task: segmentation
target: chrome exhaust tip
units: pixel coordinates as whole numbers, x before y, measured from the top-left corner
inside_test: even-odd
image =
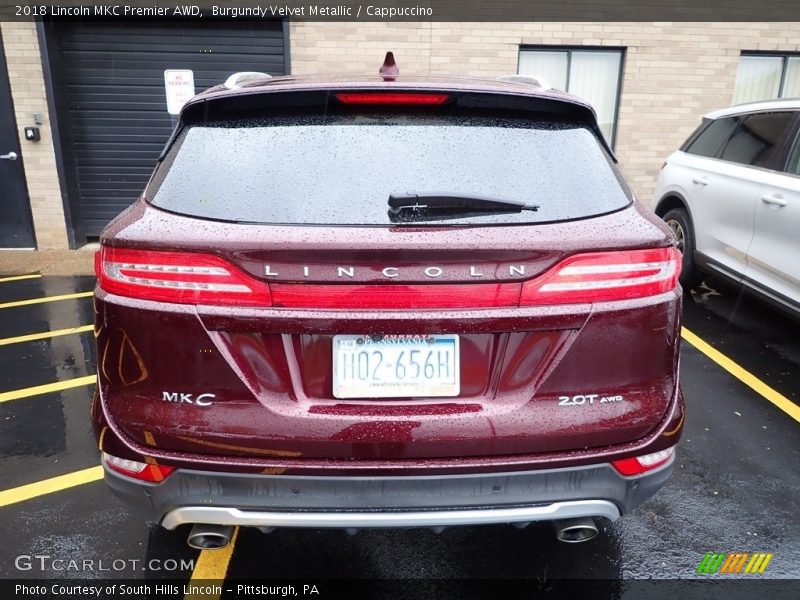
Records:
[[[192,548],[200,550],[213,549],[220,549],[226,547],[230,542],[234,530],[233,526],[199,524],[195,524],[192,528],[187,539],[187,544]]]
[[[599,531],[593,519],[588,518],[580,518],[557,521],[553,522],[556,532],[556,536],[559,541],[566,543],[579,543],[588,541],[597,537]]]

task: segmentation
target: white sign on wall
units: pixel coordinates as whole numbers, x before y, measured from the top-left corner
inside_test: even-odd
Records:
[[[192,70],[184,69],[169,69],[164,71],[165,86],[168,112],[173,115],[179,114],[183,105],[195,95],[194,79]]]

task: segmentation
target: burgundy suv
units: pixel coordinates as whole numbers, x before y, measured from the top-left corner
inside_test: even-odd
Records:
[[[108,486],[168,529],[193,523],[190,545],[208,548],[228,543],[233,526],[364,528],[556,521],[559,539],[580,542],[597,534],[594,518],[615,519],[653,495],[668,480],[685,413],[678,378],[680,313],[679,256],[667,227],[633,198],[599,129],[592,108],[578,99],[525,81],[403,77],[390,73],[375,77],[307,78],[243,74],[196,97],[186,105],[142,197],[104,230],[97,259],[96,318],[99,386],[92,408]]]

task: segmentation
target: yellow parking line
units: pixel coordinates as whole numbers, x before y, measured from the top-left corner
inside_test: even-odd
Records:
[[[239,531],[238,526],[234,530],[230,543],[224,548],[212,550],[202,550],[196,562],[194,570],[191,577],[190,583],[197,583],[213,581],[221,583],[224,581],[234,550]],[[195,594],[189,593],[184,596],[184,600],[218,600],[219,595],[215,594]]]
[[[794,419],[800,423],[800,407],[726,356],[713,347],[689,330],[683,327],[681,332],[684,339],[698,350],[742,382]]]
[[[96,375],[89,375],[83,377],[47,384],[16,390],[0,393],[0,403],[29,397],[73,388],[92,384],[96,383]]]
[[[26,335],[9,338],[0,339],[0,346],[49,338],[72,334],[85,332],[93,330],[94,325],[84,325],[86,326],[81,326]]]
[[[32,499],[37,497],[103,479],[103,469],[100,465],[18,487],[0,491],[0,507],[6,506]]]
[[[69,294],[37,298],[26,300],[8,302],[0,304],[0,309],[7,308],[51,302],[70,299],[82,298],[92,296],[94,292],[89,290],[88,292],[84,292]]]
[[[29,274],[27,275],[23,275],[0,278],[0,283],[31,279],[40,278],[43,276],[40,274]]]

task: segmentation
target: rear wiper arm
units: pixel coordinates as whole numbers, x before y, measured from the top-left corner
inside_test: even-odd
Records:
[[[490,212],[517,213],[525,210],[537,211],[540,206],[515,200],[489,196],[442,192],[408,192],[404,193],[391,193],[388,198],[389,210],[390,215],[398,216],[402,213],[409,217],[411,213],[452,212]]]

